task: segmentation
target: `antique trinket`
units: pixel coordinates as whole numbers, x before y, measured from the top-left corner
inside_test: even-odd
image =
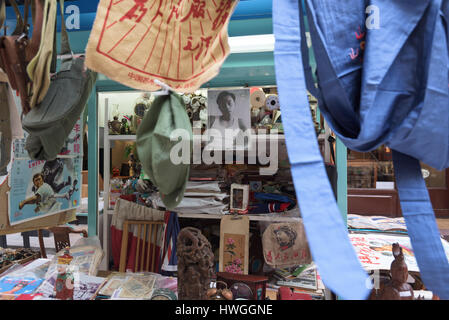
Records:
[[[178,273],[178,300],[207,300],[206,293],[209,287],[211,279],[214,274],[214,257],[210,243],[198,229],[191,227],[186,227],[181,230],[178,236],[177,243]]]
[[[57,277],[55,283],[55,292],[56,290],[55,298],[61,300],[73,300],[74,286],[74,278],[73,274],[70,269],[69,266],[74,257],[70,255],[70,252],[68,246],[64,251],[64,254],[58,258],[57,263],[57,268],[58,272]]]

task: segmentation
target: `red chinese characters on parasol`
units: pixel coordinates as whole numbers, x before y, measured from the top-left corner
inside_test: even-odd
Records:
[[[180,92],[192,92],[218,74],[219,69],[229,53],[227,26],[237,1],[227,0],[100,0],[95,21],[87,47],[86,62],[88,67],[130,87],[145,90],[156,90],[160,87],[154,83],[154,78],[161,81]]]

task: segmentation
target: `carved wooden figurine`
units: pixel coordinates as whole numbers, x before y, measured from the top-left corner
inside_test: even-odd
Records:
[[[414,300],[414,294],[413,289],[410,284],[407,283],[408,273],[408,268],[404,260],[404,256],[401,248],[398,243],[394,243],[392,247],[393,255],[395,259],[391,264],[391,280],[385,284],[385,285],[382,289],[378,298],[380,300]]]
[[[210,243],[198,229],[191,227],[186,227],[181,230],[178,236],[177,243],[178,275],[178,300],[205,300],[208,298],[206,293],[210,286],[211,279],[214,275],[214,255]]]

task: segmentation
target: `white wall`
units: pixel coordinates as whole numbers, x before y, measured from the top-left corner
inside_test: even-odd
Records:
[[[98,98],[98,121],[99,127],[104,127],[105,115],[105,99],[108,98],[109,102],[108,106],[109,120],[113,120],[112,113],[114,108],[114,104],[119,104],[119,110],[120,114],[119,121],[123,115],[130,116],[134,114],[134,108],[136,100],[141,96],[142,92],[138,91],[130,91],[128,92],[109,92],[99,93]]]
[[[98,123],[100,128],[104,128],[105,108],[105,99],[108,98],[109,102],[108,106],[109,120],[113,120],[112,113],[114,108],[113,105],[118,103],[120,115],[119,120],[121,120],[122,116],[125,115],[130,116],[134,114],[134,108],[136,101],[141,95],[144,91],[119,91],[117,92],[102,92],[98,94]],[[195,92],[198,94],[200,93],[207,97],[207,89],[200,89]]]

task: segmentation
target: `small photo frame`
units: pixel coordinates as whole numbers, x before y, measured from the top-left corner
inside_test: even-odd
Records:
[[[249,185],[233,184],[231,184],[231,191],[230,212],[235,213],[245,214],[248,212],[249,192]]]

